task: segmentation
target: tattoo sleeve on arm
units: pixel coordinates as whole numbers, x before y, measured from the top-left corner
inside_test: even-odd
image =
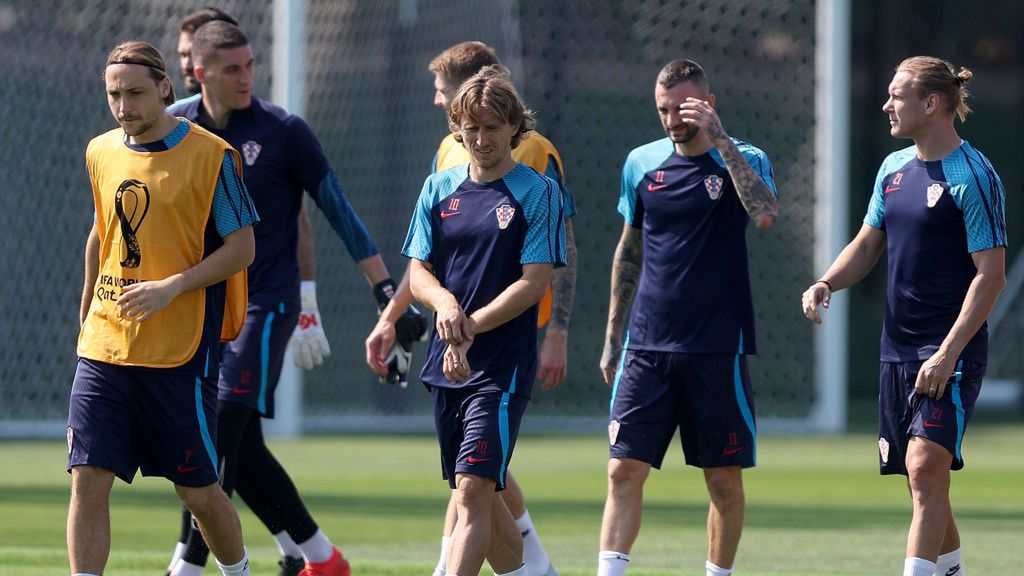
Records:
[[[564,331],[568,329],[574,299],[577,271],[577,252],[571,220],[566,217],[565,222],[566,254],[566,262],[564,267],[552,271],[552,280],[551,284],[552,290],[551,313],[549,321],[549,328]]]
[[[635,294],[641,273],[643,256],[642,237],[640,231],[636,229],[630,229],[621,240],[615,254],[612,267],[611,292],[607,330],[607,338],[616,342],[621,346],[630,305]]]
[[[778,212],[778,203],[774,194],[764,181],[753,169],[730,138],[724,148],[719,150],[730,174],[734,182],[737,193],[744,207],[759,228],[765,228],[773,224]]]

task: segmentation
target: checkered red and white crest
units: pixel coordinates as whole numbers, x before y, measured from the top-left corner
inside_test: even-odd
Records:
[[[715,174],[704,178],[704,184],[711,200],[717,200],[721,194],[723,183],[723,179]]]
[[[253,166],[262,148],[259,144],[253,141],[247,141],[242,146],[242,151],[245,163],[248,166]]]
[[[943,193],[943,189],[942,184],[934,183],[928,187],[926,191],[927,195],[927,205],[929,208],[934,207]]]
[[[512,220],[515,214],[515,208],[508,204],[503,204],[496,209],[496,214],[498,222],[499,228],[503,230],[507,228],[509,224]]]

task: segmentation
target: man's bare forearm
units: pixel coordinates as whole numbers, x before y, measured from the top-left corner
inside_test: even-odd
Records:
[[[642,237],[639,230],[630,228],[624,232],[615,253],[613,261],[611,283],[611,291],[608,320],[606,330],[606,341],[621,346],[627,320],[629,307],[635,294],[642,269],[643,250],[641,241]]]
[[[97,229],[94,225],[89,234],[85,248],[84,261],[84,283],[82,297],[80,305],[80,325],[83,324],[90,308],[96,281],[98,276],[99,260],[99,242]]]
[[[774,223],[778,213],[778,203],[775,195],[760,176],[753,169],[732,140],[722,133],[717,140],[713,134],[708,134],[715,140],[721,155],[733,180],[738,195],[742,204],[759,229],[765,228]]]
[[[577,272],[577,252],[571,220],[567,218],[565,222],[566,252],[566,261],[565,266],[553,271],[551,283],[552,290],[551,313],[548,326],[548,330],[556,330],[567,331],[569,325],[574,297]]]

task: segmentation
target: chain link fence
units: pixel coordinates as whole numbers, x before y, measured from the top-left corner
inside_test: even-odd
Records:
[[[432,107],[432,78],[426,64],[447,46],[473,38],[495,46],[527,101],[539,114],[539,128],[562,152],[568,184],[580,212],[574,220],[579,256],[577,295],[571,324],[568,380],[552,392],[536,390],[527,422],[599,421],[607,411],[608,391],[597,371],[607,311],[611,259],[623,222],[615,210],[621,165],[630,149],[663,136],[653,101],[654,78],[664,62],[681,57],[696,59],[706,68],[727,131],[764,149],[772,160],[782,200],[780,220],[767,231],[750,230],[749,241],[760,354],[751,361],[759,417],[802,418],[814,402],[812,327],[797,313],[797,297],[812,276],[814,189],[813,145],[815,2],[797,0],[694,2],[654,0],[594,0],[590,2],[390,0],[375,2],[308,0],[306,67],[308,94],[306,118],[319,138],[351,201],[376,240],[394,276],[399,277],[406,261],[399,255],[414,201],[447,125],[440,111]],[[137,38],[157,44],[175,70],[177,31],[180,18],[211,0],[167,3],[157,0],[84,0],[71,6],[55,0],[0,2],[0,70],[8,80],[0,85],[5,120],[0,125],[0,179],[8,188],[0,198],[0,279],[7,295],[0,304],[0,319],[8,335],[8,345],[0,348],[0,421],[63,421],[75,365],[74,352],[82,277],[82,247],[91,219],[91,196],[84,164],[84,146],[92,136],[116,126],[104,103],[100,74],[106,53],[118,41]],[[371,291],[323,217],[313,209],[321,311],[334,354],[321,367],[305,375],[304,397],[307,431],[351,430],[354,422],[378,429],[414,422],[425,430],[430,428],[429,397],[412,377],[408,390],[378,385],[363,362],[362,343],[376,318]],[[250,38],[258,61],[257,94],[269,98],[272,10],[270,3],[217,1],[216,5],[235,15]],[[419,344],[414,352],[418,365],[425,348]]]

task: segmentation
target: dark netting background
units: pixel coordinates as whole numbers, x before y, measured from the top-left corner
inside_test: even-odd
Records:
[[[607,312],[610,262],[623,222],[615,210],[622,162],[630,149],[663,136],[653,104],[653,81],[661,65],[674,58],[691,57],[705,66],[727,131],[764,149],[773,161],[782,199],[781,219],[769,231],[748,233],[760,353],[751,363],[760,417],[804,417],[814,399],[812,327],[797,312],[797,297],[813,274],[814,1],[673,2],[654,0],[596,0],[587,2],[392,0],[372,2],[313,0],[308,1],[306,78],[308,93],[306,116],[396,278],[406,264],[399,254],[415,198],[446,128],[442,112],[432,107],[432,77],[425,66],[440,50],[466,39],[480,39],[496,48],[529,104],[539,112],[540,130],[558,146],[580,214],[573,220],[579,252],[579,276],[571,330],[568,380],[553,392],[536,391],[527,422],[555,422],[539,416],[585,417],[595,421],[607,413],[608,391],[597,370]],[[88,139],[116,125],[105,105],[100,74],[106,53],[119,41],[138,38],[153,42],[163,51],[181,96],[176,54],[177,27],[184,14],[210,3],[236,14],[252,42],[258,65],[257,95],[271,97],[272,5],[264,2],[127,0],[37,1],[0,2],[0,103],[5,115],[1,124],[0,271],[6,296],[0,301],[0,321],[11,345],[0,347],[0,421],[63,420],[74,367],[74,352],[82,274],[82,246],[91,222],[92,200],[83,160]],[[304,403],[308,430],[352,429],[352,421],[382,429],[410,422],[429,427],[429,396],[413,377],[408,390],[379,386],[363,362],[362,342],[376,318],[371,292],[322,215],[313,209],[318,261],[318,293],[325,326],[335,354],[305,378]],[[417,345],[415,371],[425,348]]]

